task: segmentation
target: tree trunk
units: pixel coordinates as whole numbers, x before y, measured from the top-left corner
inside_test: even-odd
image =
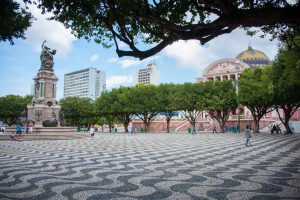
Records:
[[[144,122],[145,128],[145,132],[149,132],[150,130],[150,123],[151,122],[148,121]]]
[[[286,134],[291,134],[292,133],[289,126],[289,120],[290,119],[286,118],[284,120],[284,125],[286,129]]]
[[[255,127],[255,132],[258,133],[259,133],[259,127],[260,129],[259,121],[260,121],[258,117],[254,117]]]
[[[128,133],[128,124],[125,125],[124,123],[125,133]]]
[[[225,133],[225,123],[222,119],[221,121],[220,126],[222,133]]]
[[[118,117],[118,119],[122,122],[126,133],[130,132],[128,130],[128,128],[129,124],[131,120],[130,114],[125,114]]]
[[[126,119],[123,124],[124,124],[125,132],[126,133],[128,133],[128,128],[130,121],[130,119],[126,118]]]
[[[197,120],[193,119],[191,120],[192,130],[191,130],[192,132],[194,128],[195,132],[196,134],[196,129],[195,124],[196,122],[195,121]]]
[[[171,118],[169,117],[166,118],[167,122],[167,133],[171,132],[170,131],[170,122]]]
[[[111,134],[112,130],[112,125],[109,125],[109,131]]]
[[[292,109],[286,108],[284,110],[283,108],[284,114],[284,120],[282,120],[282,118],[280,116],[278,110],[277,111],[278,115],[279,115],[280,119],[283,123],[286,129],[286,133],[289,134],[291,134],[292,133],[289,127],[289,121],[292,115]]]
[[[278,107],[275,108],[277,113],[279,117],[281,122],[282,122],[286,129],[286,133],[289,134],[293,133],[292,132],[289,126],[289,123],[290,119],[294,113],[298,108],[299,107],[295,107],[294,112],[293,109],[294,106],[288,106],[288,104],[285,108],[285,106],[282,106],[279,108],[283,109],[284,113],[284,119],[283,116],[282,118],[278,109]]]
[[[125,132],[128,133],[128,129],[129,123],[125,122],[124,124]]]

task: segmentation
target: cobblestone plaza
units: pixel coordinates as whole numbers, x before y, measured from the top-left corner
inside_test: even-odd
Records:
[[[132,135],[123,133],[99,133],[95,137],[81,140],[33,141],[0,141],[0,199],[120,199],[124,200],[139,199],[239,199],[296,199],[300,197],[300,134],[286,135],[253,134],[252,142],[253,146],[246,148],[244,135],[204,133],[193,135],[185,133],[152,133]]]

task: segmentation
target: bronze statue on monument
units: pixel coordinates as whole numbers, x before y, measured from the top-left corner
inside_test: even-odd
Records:
[[[54,61],[53,57],[56,53],[56,51],[55,49],[51,50],[50,48],[43,44],[47,43],[46,42],[46,40],[45,40],[42,45],[42,49],[40,57],[41,62],[41,66],[40,70],[46,70],[53,71]]]

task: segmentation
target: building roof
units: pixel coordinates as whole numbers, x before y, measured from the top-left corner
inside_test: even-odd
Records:
[[[238,59],[250,65],[251,66],[257,66],[268,65],[270,62],[270,60],[266,54],[258,50],[254,50],[249,44],[249,46],[247,50],[242,52],[236,56],[236,59]]]
[[[237,59],[231,58],[222,58],[224,59],[220,59],[212,63],[207,67],[205,69],[203,72],[203,77],[218,75],[235,73],[239,73],[243,71],[244,69],[249,68],[250,68],[250,66],[244,62]]]

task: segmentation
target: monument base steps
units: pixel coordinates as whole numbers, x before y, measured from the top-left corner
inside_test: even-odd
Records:
[[[10,138],[12,134],[16,132],[14,127],[7,127],[6,130],[6,134],[1,134],[0,137],[0,141],[7,140],[11,140],[15,139],[19,141],[36,140],[61,140],[80,139],[89,138],[88,136],[80,135],[75,131],[78,130],[74,127],[35,127],[33,128],[33,132],[25,135],[24,135],[22,131],[22,136],[14,136],[14,138]]]

